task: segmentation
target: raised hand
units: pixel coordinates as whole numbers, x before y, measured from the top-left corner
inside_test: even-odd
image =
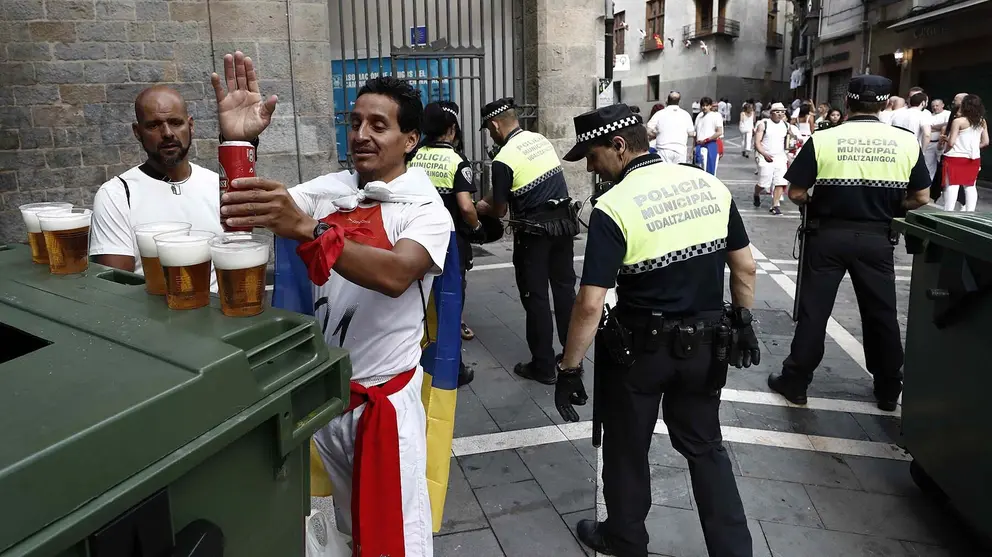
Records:
[[[233,54],[225,54],[224,59],[224,71],[227,91],[225,92],[220,76],[216,73],[211,74],[211,81],[216,95],[219,127],[224,140],[247,141],[257,138],[269,124],[278,99],[274,94],[265,101],[260,93],[257,79],[252,60],[238,50]]]

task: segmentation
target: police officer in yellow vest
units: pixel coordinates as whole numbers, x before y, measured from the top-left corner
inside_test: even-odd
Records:
[[[423,130],[424,142],[419,148],[408,166],[423,168],[439,193],[455,224],[456,238],[462,277],[463,300],[467,285],[466,274],[471,267],[472,259],[471,240],[481,241],[482,228],[471,195],[476,191],[471,164],[453,147],[459,131],[457,105],[449,102],[431,102],[424,109]],[[467,385],[474,377],[474,371],[460,362],[458,386]],[[471,330],[462,322],[462,337],[466,340],[472,339]]]
[[[551,306],[548,294],[549,286],[554,305],[559,340],[564,347],[571,312],[575,297],[575,282],[573,241],[578,232],[577,215],[573,209],[559,159],[552,144],[544,136],[520,129],[512,99],[507,98],[489,103],[483,108],[482,121],[492,140],[501,147],[492,164],[492,193],[477,205],[478,212],[502,218],[509,207],[515,232],[513,259],[518,289],[526,315],[526,338],[533,360],[517,364],[514,370],[519,376],[546,384],[554,384],[556,379]]]
[[[818,132],[806,142],[786,174],[789,198],[806,209],[809,229],[802,269],[803,283],[798,310],[798,322],[788,358],[784,361],[781,374],[769,375],[768,386],[795,404],[807,404],[807,388],[824,354],[825,329],[832,310],[839,285],[846,272],[850,274],[862,318],[866,366],[874,378],[874,394],[880,410],[895,411],[902,386],[903,351],[897,317],[893,255],[894,243],[889,224],[894,217],[928,203],[930,181],[923,154],[913,134],[881,123],[878,117],[890,96],[891,80],[877,75],[861,75],[851,80],[847,100],[849,118],[843,125]]]
[[[573,405],[586,402],[581,363],[594,338],[610,354],[595,362],[600,388],[595,401],[603,410],[603,488],[608,517],[604,523],[584,519],[577,524],[577,535],[586,546],[606,555],[646,557],[649,538],[644,522],[651,506],[651,477],[648,452],[661,405],[672,444],[688,461],[694,495],[709,554],[722,557],[752,556],[752,542],[728,454],[723,446],[719,420],[720,390],[726,382],[728,365],[749,367],[760,362],[759,343],[750,324],[756,272],[745,227],[728,188],[713,176],[693,166],[669,164],[651,153],[641,118],[619,103],[574,118],[578,144],[563,158],[567,161],[587,160],[587,169],[616,184],[599,198],[590,218],[585,263],[564,353],[557,369],[556,406],[565,421],[579,421]],[[601,322],[607,290],[616,286],[617,304]],[[729,264],[732,306],[724,307],[724,272]]]

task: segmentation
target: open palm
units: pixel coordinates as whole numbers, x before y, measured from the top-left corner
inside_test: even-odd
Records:
[[[228,54],[224,55],[224,69],[227,92],[225,92],[220,76],[213,72],[211,79],[216,96],[220,131],[225,140],[248,141],[258,137],[270,123],[278,99],[274,94],[265,101],[260,93],[257,79],[252,60],[238,50],[234,55]]]

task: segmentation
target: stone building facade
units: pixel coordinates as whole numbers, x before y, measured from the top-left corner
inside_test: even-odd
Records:
[[[216,169],[217,128],[214,96],[209,80],[212,71],[222,72],[222,54],[240,49],[257,61],[263,94],[280,96],[274,122],[261,138],[257,173],[291,185],[340,167],[335,149],[328,3],[320,0],[0,0],[0,241],[24,241],[18,205],[42,200],[65,200],[89,207],[98,186],[146,157],[131,132],[134,98],[141,89],[155,83],[173,84],[185,97],[195,122],[192,161]],[[574,139],[570,117],[592,107],[597,73],[597,46],[602,44],[603,7],[598,0],[521,0],[511,31],[518,34],[517,50],[524,54],[514,72],[526,65],[529,96],[540,107],[535,129],[546,134],[563,154]],[[578,196],[588,192],[591,183],[583,167],[566,169]]]
[[[263,92],[280,96],[275,122],[265,134],[258,173],[292,184],[331,169],[329,77],[326,2],[293,2],[84,0],[1,0],[0,43],[0,240],[18,240],[22,235],[18,204],[46,200],[67,200],[88,207],[98,186],[108,179],[144,160],[144,154],[131,131],[134,98],[141,89],[153,83],[171,83],[185,96],[195,123],[192,158],[199,164],[216,169],[217,130],[214,95],[209,80],[211,71],[222,71],[222,55],[240,48],[258,62]]]
[[[614,74],[615,100],[639,106],[646,115],[653,104],[663,102],[670,90],[682,92],[683,108],[704,96],[729,98],[736,113],[745,98],[784,99],[788,91],[791,33],[789,17],[793,10],[791,2],[783,0],[732,2],[725,0],[699,0],[695,2],[676,2],[669,0],[615,0],[614,5],[615,51],[626,55],[630,62],[629,70],[617,68]]]

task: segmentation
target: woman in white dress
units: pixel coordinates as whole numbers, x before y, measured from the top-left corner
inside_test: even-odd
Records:
[[[740,114],[739,126],[739,130],[742,135],[742,156],[747,158],[752,150],[752,141],[755,121],[754,123],[755,114],[753,105],[749,103],[745,103]]]

